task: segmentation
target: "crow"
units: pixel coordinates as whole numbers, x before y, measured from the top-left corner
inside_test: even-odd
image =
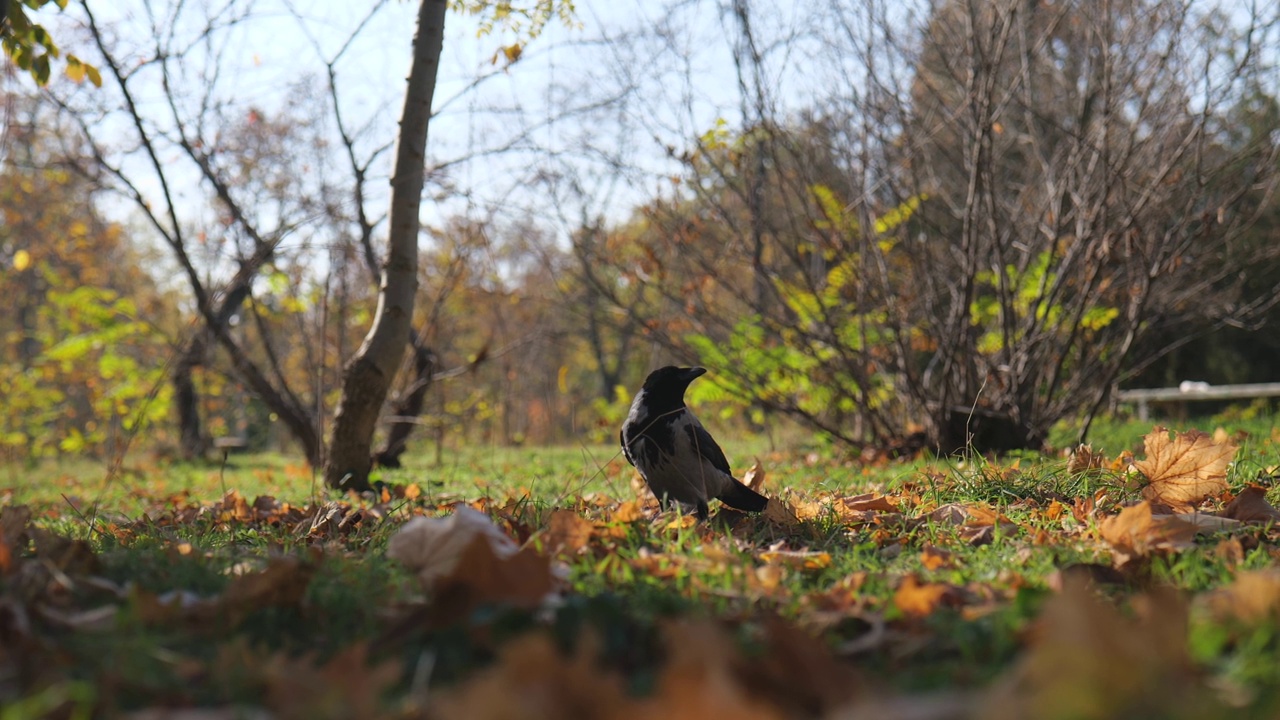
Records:
[[[743,511],[758,512],[763,511],[768,500],[735,479],[723,451],[684,403],[684,392],[692,381],[706,373],[706,368],[666,366],[650,373],[634,399],[628,416],[620,432],[620,440],[625,457],[638,471],[665,509],[671,501],[693,508],[700,521],[708,518],[708,499],[717,497],[726,505]]]

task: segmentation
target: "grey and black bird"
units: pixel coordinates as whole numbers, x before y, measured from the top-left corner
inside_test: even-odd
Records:
[[[757,512],[764,510],[768,500],[734,478],[724,452],[685,404],[684,393],[691,382],[706,373],[705,368],[666,366],[650,373],[634,399],[620,434],[620,440],[625,457],[638,470],[648,486],[665,508],[673,501],[692,509],[699,519],[705,519],[709,512],[708,503],[711,498],[718,498],[726,505],[742,511]]]

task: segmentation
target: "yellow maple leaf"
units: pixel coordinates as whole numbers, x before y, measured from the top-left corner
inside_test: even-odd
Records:
[[[1178,433],[1171,439],[1167,430],[1158,426],[1143,439],[1146,458],[1133,464],[1147,478],[1148,484],[1141,492],[1145,498],[1170,505],[1176,509],[1190,509],[1209,497],[1227,490],[1226,472],[1238,448],[1229,442],[1217,442],[1208,434],[1195,430]]]

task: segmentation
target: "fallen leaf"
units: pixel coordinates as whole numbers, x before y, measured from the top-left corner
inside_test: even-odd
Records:
[[[1123,509],[1118,515],[1102,519],[1098,524],[1100,536],[1113,547],[1116,565],[1120,566],[1137,557],[1142,557],[1159,550],[1183,550],[1193,546],[1197,527],[1175,515],[1157,516],[1153,514],[1150,503],[1144,502]]]
[[[955,525],[961,525],[968,519],[969,515],[967,509],[963,506],[954,503],[941,506],[929,513],[928,518],[937,522]]]
[[[434,587],[436,595],[432,606],[439,606],[437,616],[441,622],[448,622],[481,605],[498,604],[514,607],[533,608],[543,603],[554,590],[556,582],[549,560],[527,546],[513,555],[498,555],[485,537],[475,536],[462,554],[458,564],[450,574],[438,580]]]
[[[555,641],[546,633],[530,633],[502,645],[493,664],[472,674],[465,682],[431,694],[430,717],[529,720],[568,718],[621,718],[632,701],[627,695],[620,676],[614,672],[598,667],[596,644],[591,638],[579,641],[572,655],[567,657],[557,649]]]
[[[997,681],[972,716],[994,720],[1129,717],[1139,708],[1142,717],[1182,718],[1223,717],[1224,709],[1201,680],[1186,648],[1187,618],[1185,603],[1171,591],[1135,598],[1131,617],[1098,599],[1082,581],[1067,582],[1061,593],[1048,600],[1035,624],[1029,651],[1013,670]]]
[[[1197,598],[1197,605],[1205,608],[1216,617],[1222,619],[1232,618],[1251,624],[1261,623],[1269,619],[1280,617],[1280,570],[1269,568],[1238,572],[1232,582]]]
[[[789,717],[822,717],[860,694],[863,682],[853,668],[835,657],[826,642],[784,621],[776,615],[768,615],[761,621],[758,640],[764,651],[751,657],[741,657],[735,667],[741,686],[766,699],[776,706],[789,710]]]
[[[954,567],[954,553],[938,548],[932,545],[926,545],[923,549],[920,556],[921,561],[925,568],[931,570]]]
[[[402,677],[400,663],[392,659],[371,664],[367,644],[357,643],[337,653],[321,664],[313,656],[291,657],[277,655],[260,670],[267,688],[268,706],[281,718],[372,718],[389,716],[382,708],[384,693]]]
[[[560,509],[552,512],[549,519],[548,527],[543,536],[543,547],[550,555],[575,555],[588,546],[594,531],[594,524],[574,511]]]
[[[823,569],[831,565],[831,556],[828,552],[800,550],[767,550],[758,554],[757,557],[763,562],[795,569],[812,570]]]
[[[678,620],[665,625],[663,634],[671,658],[659,674],[656,690],[651,697],[639,702],[634,712],[616,716],[636,720],[702,720],[721,717],[739,720],[781,720],[785,717],[779,710],[749,696],[734,674],[734,665],[738,660],[738,652],[724,632],[712,623],[686,620]]]
[[[214,604],[203,612],[229,615],[234,619],[245,616],[263,607],[296,607],[301,603],[318,567],[315,562],[294,557],[275,558],[261,571],[242,574],[235,577]]]
[[[1177,433],[1171,441],[1168,431],[1160,426],[1144,437],[1145,459],[1134,463],[1135,467],[1146,477],[1148,484],[1142,491],[1143,497],[1169,505],[1177,509],[1190,509],[1210,497],[1226,490],[1226,471],[1233,459],[1237,448],[1229,442],[1216,443],[1211,436],[1197,430]]]
[[[96,572],[99,566],[99,561],[90,544],[86,540],[69,538],[38,527],[30,527],[27,532],[35,546],[36,555],[49,566],[69,575],[85,575]]]
[[[1240,492],[1222,511],[1222,516],[1248,523],[1280,523],[1280,512],[1265,499],[1266,488],[1256,485],[1249,485]]]
[[[794,509],[786,502],[777,498],[769,499],[761,516],[766,522],[785,528],[793,528],[800,525],[800,521]]]
[[[895,513],[901,511],[888,497],[868,493],[858,496],[842,498],[841,502],[849,511],[864,512],[876,512]]]
[[[893,596],[893,604],[908,618],[919,618],[931,614],[940,606],[956,598],[956,588],[948,584],[920,582],[913,576],[907,576],[899,584]]]
[[[489,545],[492,554],[498,558],[513,556],[519,549],[515,542],[505,535],[485,514],[465,506],[459,506],[447,517],[416,517],[405,523],[389,540],[386,555],[400,562],[417,575],[424,588],[429,590],[441,579],[451,575],[474,540],[479,538]]]
[[[32,515],[31,511],[26,505],[0,507],[0,539],[3,543],[17,554],[21,554],[25,547],[25,539],[27,535],[27,531]]]
[[[1239,564],[1244,560],[1245,551],[1243,545],[1238,537],[1229,537],[1221,540],[1215,547],[1213,553],[1214,557],[1224,562],[1228,567],[1233,568]]]
[[[752,490],[760,493],[763,489],[766,477],[766,473],[758,458],[742,478],[742,483]]]
[[[1089,444],[1081,444],[1072,451],[1067,464],[1067,470],[1069,475],[1076,475],[1091,470],[1105,468],[1109,462],[1104,454],[1095,452]]]
[[[634,501],[626,501],[617,506],[609,517],[609,522],[615,523],[628,524],[643,519],[644,516],[639,504]]]

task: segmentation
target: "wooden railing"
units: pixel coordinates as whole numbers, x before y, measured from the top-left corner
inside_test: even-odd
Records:
[[[1184,382],[1175,388],[1159,388],[1122,390],[1117,393],[1116,399],[1120,402],[1136,403],[1140,420],[1149,419],[1149,404],[1155,402],[1169,402],[1240,399],[1248,399],[1266,397],[1280,397],[1280,383],[1266,383],[1212,386],[1202,382]]]

